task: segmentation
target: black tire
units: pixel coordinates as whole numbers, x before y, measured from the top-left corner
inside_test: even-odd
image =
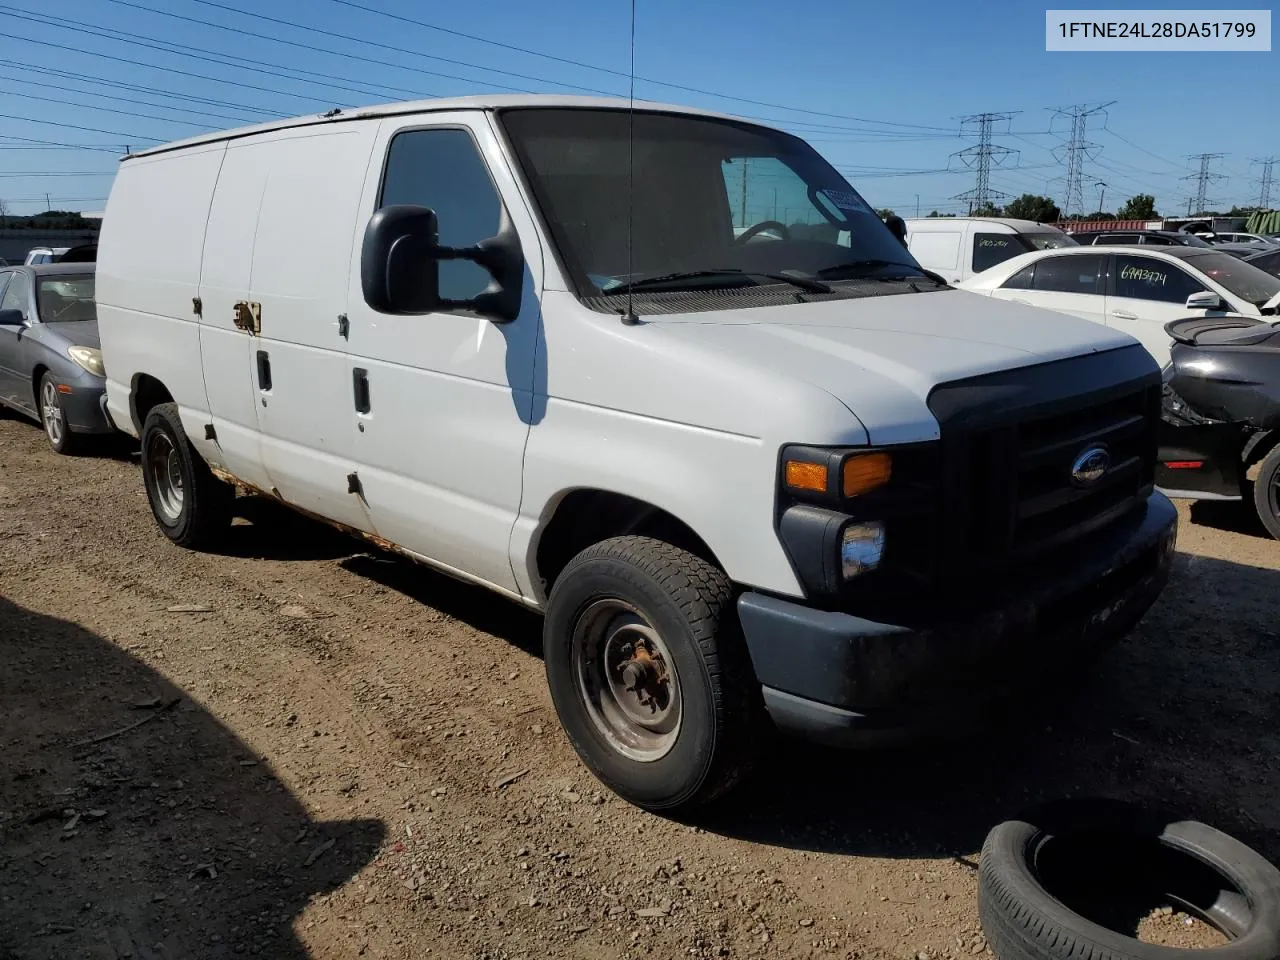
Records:
[[[701,558],[665,542],[644,537],[630,536],[608,539],[579,553],[559,575],[550,594],[544,626],[544,660],[550,691],[559,719],[578,755],[596,777],[624,799],[644,809],[670,811],[705,804],[725,794],[747,773],[760,727],[759,687],[737,628],[732,587],[725,574]],[[674,678],[665,689],[674,689],[679,707],[679,727],[660,736],[670,738],[666,754],[644,760],[626,754],[587,691],[594,661],[577,653],[596,611],[625,605],[631,612],[619,611],[608,625],[624,624],[610,636],[618,637],[632,613],[660,639],[674,664]],[[598,661],[608,662],[609,656],[602,651]],[[604,677],[608,668],[593,675]]]
[[[164,403],[153,407],[145,419],[141,435],[141,455],[144,483],[152,511],[159,526],[170,540],[183,547],[201,549],[216,545],[230,525],[235,494],[234,488],[213,476],[207,465],[191,445],[182,426],[176,403]],[[166,484],[172,488],[175,479],[181,491],[177,500],[166,495]],[[158,461],[162,457],[168,466],[170,479],[166,479]]]
[[[1241,842],[1203,823],[1176,820],[1114,801],[1065,801],[993,828],[982,851],[979,879],[979,908],[984,934],[999,960],[1272,960],[1280,956],[1280,871]],[[1219,928],[1230,939],[1225,945],[1193,950],[1145,943],[1119,930],[1123,927],[1133,930],[1142,915],[1167,903]]]
[[[45,371],[37,387],[36,400],[40,422],[51,447],[56,453],[69,456],[78,453],[84,446],[84,437],[73,433],[62,409],[56,379],[51,372]]]
[[[1254,483],[1253,490],[1254,503],[1259,519],[1272,537],[1280,541],[1280,445],[1276,445],[1262,461],[1257,478]]]

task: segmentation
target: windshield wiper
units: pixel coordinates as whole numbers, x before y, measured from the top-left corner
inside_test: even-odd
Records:
[[[789,284],[807,291],[817,293],[828,293],[832,291],[829,285],[816,278],[785,272],[777,273],[730,268],[675,272],[641,279],[609,288],[603,292],[611,296],[635,291],[668,289],[673,290],[690,289],[686,282],[718,277],[727,277],[746,280],[761,278]]]
[[[924,278],[946,287],[947,283],[941,276],[916,264],[905,264],[900,260],[882,260],[877,257],[870,257],[864,260],[852,260],[844,264],[829,266],[818,271],[818,275],[825,280],[885,280],[889,282],[896,280],[918,280]],[[894,274],[890,276],[875,276],[866,272],[870,270],[879,270],[887,266],[900,266],[914,272],[905,276]]]

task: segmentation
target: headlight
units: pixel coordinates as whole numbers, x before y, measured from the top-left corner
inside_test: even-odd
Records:
[[[848,524],[842,532],[840,551],[842,577],[847,581],[862,574],[877,569],[884,553],[885,537],[883,523],[862,521]]]
[[[73,361],[83,369],[98,377],[105,377],[105,369],[103,364],[101,351],[95,348],[83,346],[73,346],[68,349],[68,354]]]

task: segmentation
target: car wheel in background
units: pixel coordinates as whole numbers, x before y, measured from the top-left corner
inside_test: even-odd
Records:
[[[1280,445],[1277,445],[1262,461],[1257,478],[1254,482],[1254,503],[1260,520],[1272,537],[1280,540]]]
[[[37,406],[43,428],[53,450],[59,454],[70,455],[78,451],[82,445],[82,438],[73,433],[63,410],[57,382],[51,372],[44,372],[38,387]]]

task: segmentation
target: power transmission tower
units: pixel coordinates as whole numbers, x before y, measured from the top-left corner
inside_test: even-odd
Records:
[[[1196,181],[1196,192],[1190,202],[1195,208],[1195,215],[1202,215],[1207,209],[1209,202],[1207,196],[1208,185],[1212,182],[1216,182],[1226,179],[1225,175],[1212,172],[1210,168],[1213,161],[1218,160],[1224,157],[1225,153],[1204,153],[1188,156],[1188,161],[1199,161],[1199,171],[1181,178],[1185,180]],[[1194,215],[1189,212],[1188,216]]]
[[[1081,104],[1055,109],[1050,125],[1052,130],[1054,120],[1060,117],[1070,120],[1070,134],[1065,143],[1052,152],[1055,159],[1066,166],[1064,198],[1061,209],[1064,218],[1074,213],[1085,214],[1083,184],[1085,179],[1084,166],[1086,160],[1092,160],[1100,145],[1086,139],[1089,119],[1106,111],[1115,101],[1095,105]]]
[[[952,198],[968,202],[970,214],[976,207],[981,209],[999,199],[1006,199],[1008,195],[992,189],[990,185],[990,171],[993,166],[1004,167],[1019,155],[1019,151],[993,143],[993,128],[996,123],[1010,120],[1016,113],[992,113],[988,112],[961,118],[961,136],[976,137],[978,143],[952,154],[967,168],[974,170],[976,174],[975,187]]]
[[[1265,210],[1270,209],[1271,189],[1273,181],[1273,167],[1276,161],[1275,156],[1252,160],[1253,164],[1262,165],[1262,174],[1259,181],[1260,189],[1258,208]]]

